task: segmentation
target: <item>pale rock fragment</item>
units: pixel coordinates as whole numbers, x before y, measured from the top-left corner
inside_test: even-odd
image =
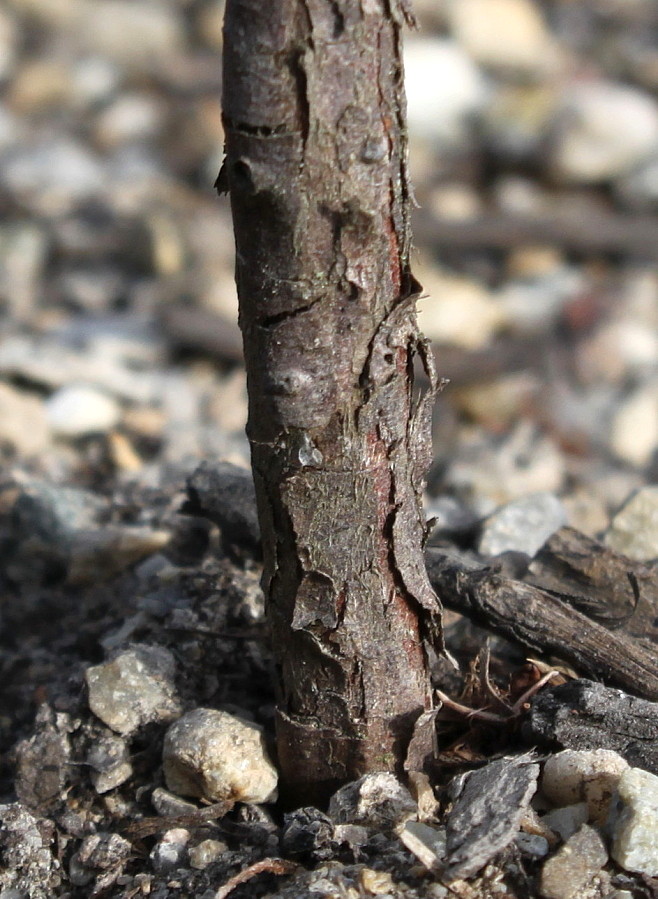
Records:
[[[584,802],[580,802],[574,804],[554,809],[545,814],[541,820],[543,824],[556,834],[564,841],[568,840],[582,825],[588,821],[588,805]]]
[[[566,512],[560,500],[552,493],[534,493],[516,500],[497,509],[484,521],[478,547],[480,553],[487,556],[493,556],[510,551],[522,552],[532,558],[549,537],[567,523]]]
[[[610,829],[612,836],[611,855],[618,864],[627,870],[644,874],[653,877],[658,876],[658,776],[638,768],[630,768],[621,776],[617,788],[616,804],[611,813]]]
[[[181,706],[174,684],[175,662],[172,654],[163,647],[138,644],[116,656],[113,660],[87,669],[85,673],[89,696],[89,705],[93,713],[115,732],[125,735],[132,733],[146,723],[170,721],[181,713]]]
[[[190,835],[189,830],[182,828],[173,828],[166,831],[150,852],[150,859],[155,870],[161,874],[183,865],[186,860],[187,850],[187,845]]]
[[[540,12],[539,6],[529,0],[457,0],[448,5],[450,23],[457,40],[478,64],[496,69],[517,71],[524,74],[536,76],[546,72],[556,64],[557,56],[555,44]]]
[[[52,431],[60,437],[75,439],[94,434],[107,432],[117,424],[120,418],[120,408],[114,398],[90,385],[74,384],[60,388],[46,401],[46,417]]]
[[[392,773],[372,773],[342,787],[331,797],[328,813],[330,818],[337,824],[354,824],[379,828],[392,828],[417,815],[418,808],[410,793],[397,779]]]
[[[590,750],[574,750],[568,749],[549,757],[544,766],[541,787],[544,794],[556,807],[569,806],[582,801],[587,805],[587,820],[603,826],[607,818],[612,796],[617,788],[620,777],[629,767],[628,763],[616,752],[604,749]]]
[[[539,892],[543,899],[574,899],[592,880],[608,859],[606,848],[598,831],[586,823],[553,855],[543,865],[539,883]]]
[[[605,543],[613,549],[637,561],[648,561],[658,557],[658,486],[649,485],[642,487],[632,494],[613,518],[611,525],[604,538]]]
[[[262,729],[256,725],[219,710],[198,708],[183,716],[171,725],[166,734],[163,750],[163,760],[165,779],[169,790],[180,795],[207,799],[212,801],[233,800],[250,803],[260,803],[275,799],[278,778],[276,770],[267,756]]]
[[[107,732],[92,744],[87,756],[87,763],[90,768],[90,778],[95,789],[100,794],[106,793],[122,784],[132,776],[133,771],[126,742],[120,736]]]
[[[212,839],[207,839],[188,849],[189,866],[198,870],[203,870],[215,861],[228,850],[226,843]]]

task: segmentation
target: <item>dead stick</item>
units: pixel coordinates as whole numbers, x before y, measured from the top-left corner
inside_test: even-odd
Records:
[[[631,693],[654,701],[658,700],[658,660],[633,638],[610,631],[569,606],[553,595],[521,582],[502,577],[490,568],[468,569],[439,551],[428,547],[425,554],[430,581],[445,606],[463,614],[480,624],[535,651],[553,653],[588,674]]]

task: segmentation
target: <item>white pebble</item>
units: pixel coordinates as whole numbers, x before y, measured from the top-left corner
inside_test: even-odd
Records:
[[[70,385],[62,388],[54,393],[46,403],[46,418],[53,432],[60,436],[68,438],[77,438],[108,431],[116,425],[120,417],[120,409],[116,401],[106,394],[90,386],[84,385]]]
[[[591,751],[566,750],[550,757],[544,765],[541,787],[543,794],[556,806],[565,806],[583,801],[587,804],[589,820],[602,825],[607,817],[611,800],[621,776],[629,767],[627,762],[614,751],[600,749]]]
[[[658,776],[637,768],[631,768],[624,773],[618,783],[617,803],[611,817],[612,846],[611,855],[624,869],[654,877],[658,876]]]
[[[199,708],[186,714],[170,726],[165,738],[163,752],[164,773],[168,788],[174,793],[217,801],[226,800],[260,803],[276,799],[277,773],[266,752],[262,730],[258,726],[219,710]]]

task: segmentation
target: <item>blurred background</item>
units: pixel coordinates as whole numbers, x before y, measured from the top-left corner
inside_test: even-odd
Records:
[[[640,0],[415,0],[421,30],[407,36],[406,60],[412,171],[418,208],[415,213],[416,273],[428,296],[420,302],[423,328],[434,344],[439,373],[451,381],[437,401],[434,465],[429,478],[429,506],[449,530],[502,504],[539,491],[559,496],[571,524],[595,535],[632,490],[658,477],[658,3]],[[118,478],[152,486],[190,471],[199,458],[218,456],[246,462],[246,400],[233,273],[233,242],[227,203],[212,191],[222,158],[221,94],[222,0],[3,0],[0,4],[0,451],[3,468],[94,487]]]

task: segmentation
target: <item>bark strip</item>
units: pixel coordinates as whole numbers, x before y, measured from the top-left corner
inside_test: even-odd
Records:
[[[416,326],[415,301],[419,288],[409,271],[409,200],[400,31],[409,10],[394,0],[228,0],[226,9],[223,106],[227,155],[221,181],[230,191],[237,251],[236,271],[249,391],[249,435],[264,555],[264,586],[281,690],[278,712],[279,761],[286,782],[300,796],[318,801],[338,784],[369,770],[392,770],[401,764],[414,719],[431,704],[423,628],[440,621],[440,607],[427,577],[423,557],[422,481],[430,459],[429,416],[435,379],[431,358]],[[414,382],[414,364],[420,362],[433,388],[423,394]]]

